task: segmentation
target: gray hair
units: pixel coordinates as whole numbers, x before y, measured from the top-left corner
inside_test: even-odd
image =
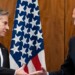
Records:
[[[0,16],[3,15],[9,15],[9,12],[6,10],[4,10],[0,9]]]

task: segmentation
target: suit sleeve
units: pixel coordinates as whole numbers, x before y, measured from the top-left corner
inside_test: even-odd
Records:
[[[16,70],[4,68],[0,67],[0,75],[14,75],[15,71]]]
[[[75,52],[74,52],[75,51],[75,46],[74,45],[75,45],[75,38],[73,38],[69,41],[69,52],[68,53],[67,59],[65,60],[64,64],[61,66],[60,70],[55,72],[49,72],[49,75],[74,75],[75,74],[75,65],[74,65],[74,59],[75,59],[75,56],[74,55],[75,55]],[[74,46],[74,48],[73,47]],[[74,50],[73,50],[74,49]],[[74,53],[74,54],[73,54]],[[73,58],[74,58],[74,59]]]
[[[5,52],[5,57],[4,62],[8,62],[4,64],[4,67],[9,68],[10,68],[9,59],[9,54],[7,49],[5,50],[6,54]]]
[[[74,75],[74,73],[75,69],[71,58],[68,56],[67,59],[61,67],[62,68],[58,71],[54,72],[49,72],[49,75]]]

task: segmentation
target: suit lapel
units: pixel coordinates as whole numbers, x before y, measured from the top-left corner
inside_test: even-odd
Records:
[[[0,53],[1,63],[0,61],[1,65],[0,66],[3,67],[3,58],[2,49],[0,47]]]
[[[75,37],[71,39],[69,45],[69,50],[70,56],[74,64],[75,67]]]

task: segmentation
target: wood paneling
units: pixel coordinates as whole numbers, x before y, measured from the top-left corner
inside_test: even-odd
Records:
[[[41,19],[41,23],[43,31],[44,42],[46,62],[47,66],[47,70],[50,71],[58,70],[63,62],[64,62],[64,55],[66,59],[66,57],[68,49],[68,42],[70,38],[70,37],[74,36],[75,32],[75,26],[73,24],[73,20],[71,14],[72,16],[72,11],[75,6],[75,1],[73,0],[38,0],[39,2],[40,15]],[[0,0],[0,8],[8,10],[10,14],[9,19],[9,23],[10,29],[7,34],[6,37],[2,38],[0,38],[0,42],[2,42],[9,50],[10,52],[10,45],[12,33],[13,22],[14,18],[15,10],[17,0]]]

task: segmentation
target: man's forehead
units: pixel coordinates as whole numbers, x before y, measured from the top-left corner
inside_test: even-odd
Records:
[[[6,15],[0,15],[0,20],[4,20],[8,19],[8,16]]]

